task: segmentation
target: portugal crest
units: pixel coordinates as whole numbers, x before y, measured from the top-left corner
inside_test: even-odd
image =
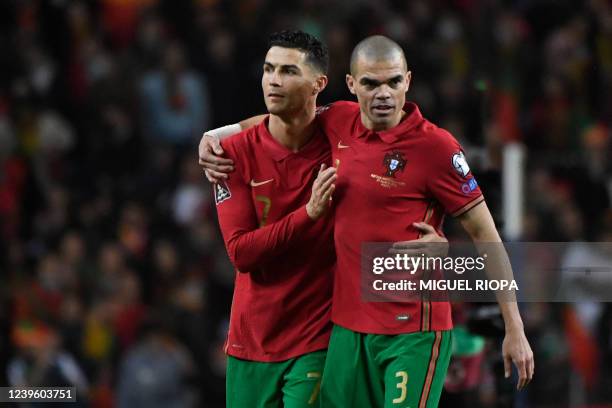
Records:
[[[386,169],[385,176],[389,177],[393,177],[397,171],[403,171],[406,164],[406,161],[403,155],[398,151],[392,151],[394,152],[387,153],[384,157],[383,163]]]

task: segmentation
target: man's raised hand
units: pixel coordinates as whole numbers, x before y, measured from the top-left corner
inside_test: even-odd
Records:
[[[337,177],[335,168],[333,167],[326,168],[326,164],[322,164],[312,187],[312,191],[310,199],[306,206],[307,213],[311,219],[316,220],[325,214],[325,213],[329,207],[332,194],[335,189],[335,182]]]

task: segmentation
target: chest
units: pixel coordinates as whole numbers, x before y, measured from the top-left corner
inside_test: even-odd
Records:
[[[354,139],[350,141],[340,143],[333,148],[333,162],[338,168],[338,178],[337,189],[338,197],[344,201],[339,204],[346,204],[360,202],[364,205],[387,206],[403,206],[406,200],[424,200],[428,198],[427,182],[428,172],[427,154],[418,140],[412,141],[401,141],[394,143],[386,143],[379,139],[367,140]]]
[[[250,163],[248,177],[251,199],[258,217],[260,226],[279,220],[307,203],[311,194],[312,186],[322,162],[329,166],[331,162],[331,153],[327,150],[314,157],[306,157],[294,155],[281,160],[260,160],[256,162]]]

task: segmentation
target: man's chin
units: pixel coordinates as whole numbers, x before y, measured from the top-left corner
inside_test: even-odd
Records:
[[[392,121],[393,116],[391,115],[373,115],[369,118],[373,123],[381,125],[389,123],[393,122]]]
[[[370,120],[378,126],[390,126],[400,119],[402,117],[395,112],[390,112],[383,114],[374,114],[370,115]]]
[[[286,110],[284,107],[272,104],[273,105],[267,105],[267,109],[269,113],[275,115],[279,115],[283,114]]]

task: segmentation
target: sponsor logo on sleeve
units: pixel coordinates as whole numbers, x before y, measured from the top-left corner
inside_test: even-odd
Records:
[[[218,205],[224,201],[230,198],[231,198],[231,193],[229,188],[225,182],[223,182],[214,185],[214,189],[215,201],[216,205]]]
[[[469,174],[470,170],[463,152],[459,151],[452,156],[451,162],[453,167],[458,174],[465,178]]]
[[[463,193],[467,195],[468,194],[475,190],[478,186],[478,185],[475,178],[470,178],[469,180],[461,185],[461,189]]]

